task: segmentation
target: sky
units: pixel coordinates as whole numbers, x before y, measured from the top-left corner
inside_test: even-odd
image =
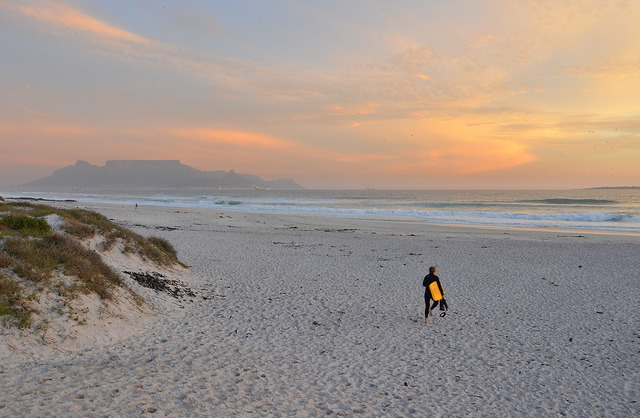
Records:
[[[110,160],[175,159],[201,170],[227,170],[258,175],[264,179],[291,178],[308,188],[490,189],[563,188],[640,185],[640,3],[636,0],[451,0],[297,0],[173,1],[169,0],[0,0],[0,186],[10,186],[38,179],[81,159],[99,166]]]

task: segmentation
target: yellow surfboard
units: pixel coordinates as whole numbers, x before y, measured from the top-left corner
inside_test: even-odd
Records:
[[[441,293],[437,283],[438,282],[434,281],[429,285],[429,289],[431,293],[431,297],[434,301],[438,301],[442,299],[443,297],[442,293]]]

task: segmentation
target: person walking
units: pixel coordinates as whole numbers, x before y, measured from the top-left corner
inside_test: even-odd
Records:
[[[435,275],[436,271],[436,266],[429,267],[429,274],[424,277],[423,284],[425,288],[425,292],[424,296],[425,302],[425,323],[429,323],[429,316],[432,316],[432,311],[438,304],[440,301],[441,309],[445,310],[446,304],[444,300],[444,291],[441,284],[439,277]],[[437,284],[437,291],[439,291],[440,295],[434,297],[433,293],[437,293],[435,288],[433,292],[430,290],[436,286],[432,286],[433,282]],[[434,300],[432,305],[430,307],[430,303],[432,299]]]

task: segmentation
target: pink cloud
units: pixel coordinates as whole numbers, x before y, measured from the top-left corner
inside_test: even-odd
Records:
[[[239,131],[204,128],[176,128],[169,131],[175,136],[197,142],[211,144],[228,144],[240,147],[251,147],[277,151],[290,150],[298,148],[298,144],[287,140],[276,138],[268,135]]]
[[[0,6],[41,22],[50,23],[55,25],[62,26],[74,31],[88,32],[107,39],[130,42],[141,44],[147,44],[151,42],[145,38],[119,28],[110,25],[100,21],[87,15],[82,12],[57,2],[49,1],[39,1],[37,5],[31,6],[16,5],[5,2],[0,2]]]

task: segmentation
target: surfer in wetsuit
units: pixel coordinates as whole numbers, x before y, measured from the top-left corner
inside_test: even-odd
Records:
[[[425,296],[424,294],[425,302],[425,323],[428,323],[429,317],[432,313],[433,308],[437,306],[439,302],[435,300],[430,308],[430,302],[432,298],[432,295],[429,287],[431,283],[436,282],[441,294],[444,296],[444,292],[438,276],[435,275],[436,267],[429,267],[429,274],[424,277],[423,284],[425,288]]]

